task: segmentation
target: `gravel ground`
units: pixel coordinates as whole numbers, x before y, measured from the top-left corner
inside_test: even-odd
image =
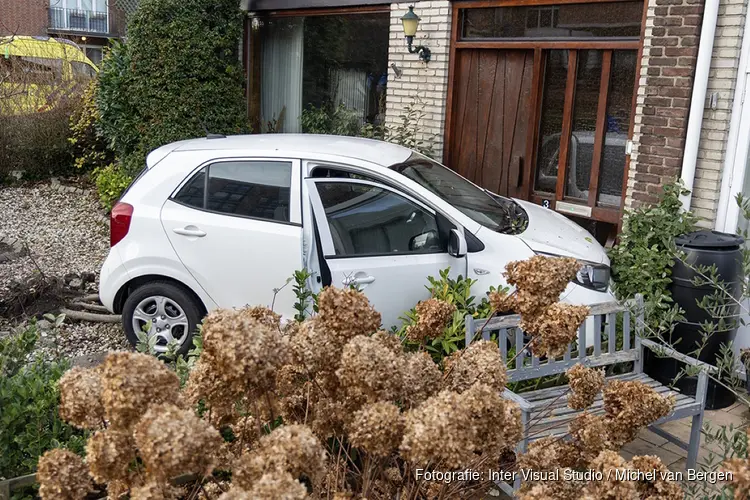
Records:
[[[0,241],[23,241],[23,255],[11,255],[10,260],[0,261],[0,300],[8,296],[16,283],[29,283],[29,278],[38,273],[37,266],[46,277],[54,277],[64,280],[66,276],[91,274],[96,276],[96,280],[81,287],[80,294],[96,292],[99,270],[109,250],[108,229],[100,205],[92,192],[67,192],[49,183],[32,186],[0,188]],[[43,329],[39,348],[45,353],[73,358],[90,358],[106,351],[130,349],[120,324],[66,321],[58,331]],[[14,326],[9,319],[0,317],[0,334]]]

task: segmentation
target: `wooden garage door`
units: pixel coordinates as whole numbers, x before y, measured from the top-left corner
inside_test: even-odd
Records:
[[[451,143],[447,160],[450,167],[475,183],[501,195],[519,197],[524,193],[524,169],[531,168],[525,160],[527,135],[527,128],[533,120],[530,104],[534,50],[461,49],[456,51],[456,79],[454,84]]]

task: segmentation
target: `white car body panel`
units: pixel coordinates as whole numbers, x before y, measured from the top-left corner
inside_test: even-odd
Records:
[[[406,148],[378,141],[344,137],[283,134],[271,134],[182,141],[154,150],[148,157],[148,170],[127,192],[121,201],[135,207],[127,236],[112,249],[101,271],[100,294],[104,306],[114,311],[116,295],[132,279],[148,275],[172,277],[193,291],[207,308],[273,304],[276,311],[286,318],[295,315],[292,286],[284,286],[295,270],[306,268],[320,273],[313,223],[314,197],[305,181],[315,166],[329,166],[362,173],[450,220],[458,228],[474,234],[483,244],[485,249],[457,258],[442,253],[424,254],[364,256],[326,260],[332,274],[332,285],[341,287],[345,278],[374,276],[375,280],[360,287],[383,316],[385,326],[398,323],[398,317],[427,296],[427,277],[449,266],[454,277],[459,274],[478,280],[472,293],[479,298],[491,286],[506,285],[503,274],[506,263],[544,253],[568,256],[594,263],[610,264],[605,251],[587,231],[555,212],[521,200],[514,200],[528,213],[529,227],[519,235],[500,234],[484,227],[435,194],[388,167],[405,161],[414,153]],[[290,210],[291,224],[222,214],[184,206],[169,199],[190,176],[204,165],[224,159],[239,160],[284,160],[293,162]],[[589,304],[614,301],[610,292],[599,292],[571,283],[560,297],[568,303]],[[195,227],[207,234],[203,237],[174,234],[174,229]],[[308,282],[314,291],[320,289],[319,273]],[[330,245],[326,230],[321,230],[321,245]],[[324,221],[322,207],[318,207],[318,224]],[[274,298],[274,288],[282,290]]]

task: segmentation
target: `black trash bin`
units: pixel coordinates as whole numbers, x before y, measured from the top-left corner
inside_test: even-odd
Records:
[[[686,254],[685,262],[693,266],[716,266],[719,278],[738,300],[741,294],[742,264],[741,246],[745,241],[737,235],[704,230],[680,236],[675,239],[675,245]],[[701,323],[712,319],[710,315],[697,304],[699,300],[715,292],[711,285],[696,287],[693,282],[696,273],[682,261],[676,261],[672,269],[672,282],[670,290],[673,299],[685,312],[685,322],[677,323],[672,334],[671,341],[676,350],[689,355],[701,345],[703,332]],[[673,359],[656,356],[651,350],[645,349],[644,370],[648,375],[664,384],[670,384],[685,365]],[[723,331],[716,331],[709,338],[698,359],[714,366],[720,355],[720,345],[733,341],[737,330],[736,321],[729,320],[727,328]],[[706,409],[718,409],[730,406],[735,402],[736,397],[731,391],[709,379],[706,405]],[[674,385],[684,394],[695,395],[697,384],[697,377],[688,377],[683,375]],[[732,307],[733,314],[738,314],[738,307]]]

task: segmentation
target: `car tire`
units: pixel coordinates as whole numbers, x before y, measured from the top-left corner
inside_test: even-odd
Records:
[[[159,353],[166,351],[166,346],[170,338],[177,340],[179,347],[176,352],[181,355],[187,354],[192,346],[193,335],[202,319],[202,307],[191,294],[181,287],[170,282],[164,281],[154,281],[141,286],[136,289],[127,297],[122,310],[122,322],[128,341],[135,347],[139,342],[135,327],[140,324],[142,332],[145,325],[150,326],[149,337],[156,335],[157,339],[155,350]]]

